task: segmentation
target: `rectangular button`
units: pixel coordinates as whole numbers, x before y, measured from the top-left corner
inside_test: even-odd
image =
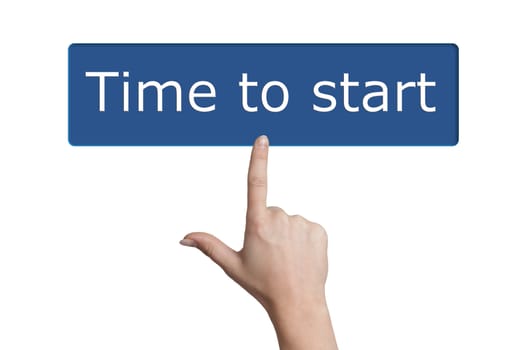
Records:
[[[185,145],[206,146],[251,145],[255,137],[262,134],[269,135],[272,145],[295,146],[452,146],[458,143],[458,47],[453,44],[72,44],[69,48],[69,143],[76,146],[178,146]]]

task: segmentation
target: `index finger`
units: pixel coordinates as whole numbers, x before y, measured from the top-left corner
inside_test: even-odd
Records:
[[[252,150],[248,173],[248,214],[257,215],[262,214],[266,208],[267,186],[267,167],[269,143],[267,136],[261,135],[255,141]]]

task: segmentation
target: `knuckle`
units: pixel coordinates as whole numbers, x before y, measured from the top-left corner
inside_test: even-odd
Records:
[[[270,206],[266,209],[272,214],[285,214],[284,210],[282,208],[274,206]]]
[[[290,218],[297,223],[307,224],[306,223],[308,222],[303,216],[296,214],[295,215],[291,215]]]
[[[216,251],[214,246],[210,244],[207,245],[203,248],[205,254],[211,259],[215,261],[217,257],[216,255]]]
[[[308,231],[308,222],[303,216],[299,215],[291,215],[289,218],[290,221],[294,227],[301,231]]]
[[[318,234],[322,240],[322,241],[327,242],[328,240],[328,236],[326,231],[321,225],[316,223],[315,225],[315,229]]]
[[[319,224],[315,222],[309,222],[309,230],[312,236],[323,241],[327,241],[328,236],[324,227]]]
[[[326,231],[323,226],[317,223],[314,223],[314,225],[318,231],[322,234],[326,235]]]
[[[261,234],[265,232],[267,224],[265,219],[261,217],[254,217],[250,219],[249,228],[250,232],[252,232],[257,234]]]
[[[248,184],[253,187],[265,187],[267,183],[267,179],[265,177],[259,176],[249,176],[248,180]]]
[[[288,222],[289,217],[283,209],[279,207],[267,207],[268,211],[273,220],[274,220],[277,222]]]

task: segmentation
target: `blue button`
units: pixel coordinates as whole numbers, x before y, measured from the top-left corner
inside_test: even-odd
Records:
[[[69,143],[76,146],[114,146],[251,145],[256,135],[267,134],[273,145],[327,146],[452,146],[458,143],[458,47],[453,44],[72,44],[69,48]]]

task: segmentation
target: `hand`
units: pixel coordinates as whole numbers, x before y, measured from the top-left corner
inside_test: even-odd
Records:
[[[248,175],[248,202],[244,246],[238,253],[210,234],[202,232],[194,232],[186,235],[180,244],[196,247],[218,264],[227,274],[260,302],[270,315],[276,329],[281,349],[319,349],[328,350],[337,348],[326,305],[324,288],[328,270],[327,255],[327,236],[325,230],[318,224],[309,221],[298,215],[289,216],[280,208],[266,206],[267,190],[267,165],[269,145],[267,136],[261,136],[255,141],[252,151]]]

